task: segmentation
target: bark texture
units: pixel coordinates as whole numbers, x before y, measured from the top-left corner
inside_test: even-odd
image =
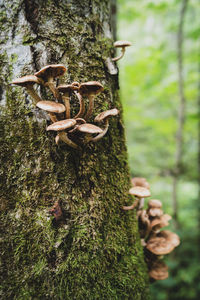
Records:
[[[1,192],[0,196],[1,222],[1,299],[148,299],[146,267],[144,263],[142,250],[139,239],[135,211],[125,212],[119,208],[132,202],[128,192],[130,182],[122,118],[122,110],[118,93],[118,78],[116,66],[106,59],[114,55],[110,20],[111,6],[109,1],[103,0],[88,1],[84,0],[58,1],[5,0],[0,2],[1,47],[0,52],[0,96],[1,104],[0,131],[1,138],[0,145],[1,168],[0,173]],[[64,64],[68,70],[64,78],[60,79],[60,83],[83,82],[92,80],[99,81],[104,85],[105,91],[96,98],[94,116],[106,109],[117,107],[121,113],[110,121],[109,131],[104,138],[97,143],[89,143],[79,152],[62,143],[57,146],[54,141],[55,135],[46,131],[46,126],[50,123],[48,116],[37,109],[23,88],[12,86],[11,82],[14,78],[34,73],[44,66],[53,63]],[[56,221],[48,212],[59,199],[64,216],[62,220]],[[39,92],[44,100],[53,97],[42,88]],[[74,112],[79,109],[73,102]]]

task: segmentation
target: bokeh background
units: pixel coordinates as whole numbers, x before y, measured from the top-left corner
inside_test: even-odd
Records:
[[[151,295],[154,300],[171,300],[180,299],[184,300],[200,299],[200,229],[199,175],[200,165],[200,62],[200,0],[140,0],[136,1],[130,0],[118,0],[118,22],[117,35],[119,40],[127,40],[132,42],[132,47],[127,48],[124,58],[119,61],[121,98],[123,103],[130,166],[132,176],[146,177],[151,186],[152,198],[161,200],[165,211],[173,216],[170,230],[178,233],[181,238],[181,244],[172,255],[167,255],[165,261],[169,267],[170,275],[168,279],[151,284]]]

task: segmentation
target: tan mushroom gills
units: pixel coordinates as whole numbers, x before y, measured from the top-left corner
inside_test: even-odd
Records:
[[[151,279],[152,278],[156,280],[163,280],[168,278],[168,269],[167,265],[162,261],[158,260],[155,262],[154,262],[149,271],[149,275]]]
[[[119,48],[121,48],[121,53],[118,57],[112,58],[112,61],[116,62],[117,61],[123,57],[126,49],[126,47],[131,46],[131,43],[128,41],[117,41],[114,43],[114,47]]]

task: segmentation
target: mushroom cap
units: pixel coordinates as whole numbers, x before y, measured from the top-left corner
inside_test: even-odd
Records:
[[[78,126],[77,125],[77,130],[81,132],[92,134],[98,133],[102,133],[104,131],[99,127],[89,123],[84,123],[86,124],[82,124]]]
[[[150,189],[150,186],[146,179],[146,178],[139,177],[135,177],[131,179],[131,182],[133,186],[139,186],[144,187],[148,189]]]
[[[115,108],[110,110],[104,111],[102,112],[95,117],[94,121],[96,122],[100,122],[111,116],[114,116],[118,114],[119,112],[119,110]]]
[[[162,261],[158,260],[154,262],[150,269],[149,274],[150,277],[156,280],[163,280],[167,278],[168,278],[168,266]]]
[[[57,88],[58,91],[63,93],[67,93],[68,91],[68,93],[75,90],[78,90],[78,87],[74,85],[68,84],[70,85],[59,85]]]
[[[152,199],[148,201],[148,207],[151,208],[161,208],[162,206],[162,202],[159,200],[156,199]]]
[[[20,85],[18,86],[23,86],[32,85],[36,83],[41,84],[41,80],[37,77],[34,75],[27,75],[25,76],[24,76],[20,78],[15,79],[12,83],[13,84]]]
[[[56,122],[52,124],[47,127],[47,131],[51,130],[56,131],[61,131],[71,127],[75,125],[76,124],[76,120],[72,119],[67,119],[63,120]]]
[[[155,231],[156,230],[160,229],[169,225],[169,222],[167,221],[171,220],[171,216],[167,214],[165,214],[161,216],[156,218],[151,221],[151,229],[152,227]]]
[[[179,245],[180,241],[178,235],[170,231],[166,230],[160,232],[148,240],[146,247],[149,251],[157,255],[164,255],[169,253],[172,252],[175,247]]]
[[[147,210],[148,215],[151,217],[159,217],[163,215],[163,210],[159,208],[151,208]]]
[[[133,195],[140,198],[143,198],[151,196],[151,194],[149,190],[150,189],[148,189],[144,187],[138,186],[136,186],[129,189],[129,194]]]
[[[43,79],[45,79],[49,77],[53,77],[53,78],[63,75],[66,71],[67,70],[66,67],[60,64],[51,64],[53,65],[48,65],[44,67],[34,74],[34,75]]]
[[[80,84],[79,90],[80,94],[85,96],[90,95],[96,95],[102,92],[104,89],[101,83],[100,83],[96,81],[90,81],[88,82],[87,82]]]
[[[114,47],[118,48],[121,47],[125,47],[133,45],[130,43],[132,42],[120,40],[118,42],[117,40],[114,44]]]
[[[65,106],[62,104],[52,101],[40,101],[35,105],[38,107],[41,109],[42,109],[49,112],[57,113],[61,113],[65,111]]]

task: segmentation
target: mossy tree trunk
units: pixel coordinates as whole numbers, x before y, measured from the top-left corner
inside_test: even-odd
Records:
[[[132,202],[128,192],[130,182],[122,118],[122,110],[118,93],[118,72],[116,66],[106,59],[114,55],[112,32],[110,26],[111,5],[108,0],[37,1],[25,0],[5,0],[0,2],[1,47],[0,52],[0,87],[1,109],[0,129],[1,137],[0,145],[1,167],[0,175],[1,189],[1,254],[2,258],[1,271],[1,299],[147,299],[148,295],[146,270],[137,229],[136,215],[134,211],[124,213],[119,207]],[[105,91],[96,98],[94,116],[105,109],[117,107],[120,111],[120,115],[112,118],[107,135],[97,143],[90,143],[84,146],[81,151],[77,151],[62,143],[57,146],[54,141],[55,135],[45,130],[49,123],[48,116],[37,109],[24,89],[10,84],[14,78],[33,73],[49,63],[64,64],[68,70],[61,82],[69,83],[73,82],[98,81],[104,85]],[[63,219],[57,222],[48,212],[59,199],[63,212]],[[42,89],[43,99],[53,97]]]

